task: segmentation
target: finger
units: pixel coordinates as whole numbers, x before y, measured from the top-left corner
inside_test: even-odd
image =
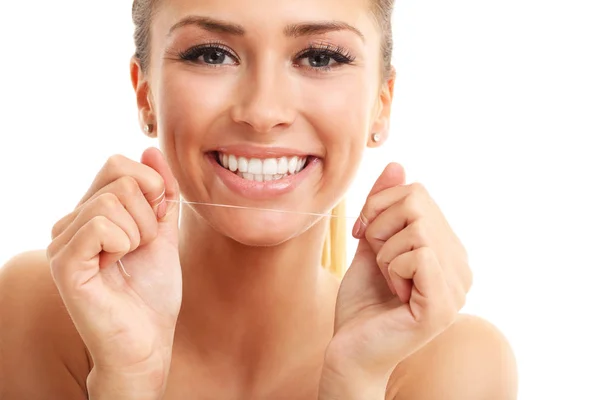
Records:
[[[425,228],[425,221],[431,218],[427,210],[423,210],[419,203],[418,196],[413,192],[409,191],[406,195],[390,205],[368,223],[365,229],[364,236],[372,247],[374,252],[378,252],[386,241],[396,234],[415,222],[420,221],[419,226]],[[402,190],[407,188],[398,188]]]
[[[355,255],[352,264],[362,266],[359,273],[365,275],[364,283],[369,279],[365,278],[378,268],[373,261],[375,255],[366,239],[362,238],[362,230],[367,226],[359,216],[353,228],[353,236],[359,240]],[[380,192],[385,189],[399,184],[403,184],[405,180],[405,174],[404,169],[401,165],[394,163],[390,163],[385,169],[373,186],[367,198]],[[389,289],[393,291],[393,286]]]
[[[386,189],[398,186],[404,185],[406,177],[404,168],[400,164],[390,163],[384,170],[373,186],[367,197],[366,203],[368,203],[370,198],[383,191]],[[364,206],[353,228],[353,234],[356,238],[360,238],[364,228],[369,223],[364,214]]]
[[[116,180],[124,176],[130,176],[136,180],[145,198],[151,203],[156,203],[164,194],[165,188],[163,180],[160,174],[149,166],[143,164],[132,160],[120,155],[116,155],[109,158],[96,177],[89,189],[80,201],[78,206],[89,200],[94,194],[107,185]]]
[[[88,203],[85,206],[72,222],[54,241],[53,246],[61,247],[67,245],[78,231],[91,220],[97,217],[102,217],[108,220],[120,228],[128,237],[130,245],[128,252],[135,250],[140,245],[140,233],[137,224],[131,215],[125,208],[117,197],[112,193],[106,193],[99,196]]]
[[[441,267],[433,250],[427,246],[405,253],[395,258],[390,264],[388,270],[392,281],[398,292],[405,290],[407,280],[412,281],[412,288],[408,302],[411,313],[416,322],[431,329],[435,329],[448,326],[454,318],[456,313]]]
[[[104,216],[96,216],[83,225],[74,235],[70,241],[50,260],[51,271],[58,288],[63,294],[72,295],[88,284],[93,284],[98,275],[100,268],[105,264],[114,263],[128,252],[131,245],[128,235],[118,226]],[[103,251],[107,255],[101,262],[100,255]]]
[[[383,190],[394,186],[401,185],[405,185],[406,175],[405,170],[401,164],[395,163],[389,163],[386,167],[378,179],[377,179],[367,197],[371,196],[382,191]]]
[[[119,206],[113,203],[116,198],[124,208],[132,217],[137,227],[137,232],[134,236],[130,236],[135,249],[148,243],[154,239],[157,235],[157,204],[153,207],[145,198],[136,180],[129,176],[123,176],[96,192],[87,202],[80,206],[73,212],[63,218],[60,222],[56,224],[53,230],[53,239],[61,235],[62,231],[68,228],[83,210],[87,208],[89,211],[91,203],[97,204],[98,199],[102,198],[100,206],[99,210],[101,214],[107,216],[111,209]]]
[[[372,237],[371,228],[375,231],[375,221],[367,231],[366,236],[369,243],[376,253],[376,261],[382,273],[392,288],[394,287],[390,278],[388,269],[392,261],[399,256],[405,253],[427,246],[432,246],[432,241],[427,235],[421,219],[409,225],[405,228],[399,231],[390,230],[392,236],[388,238],[387,234],[381,239]],[[395,292],[399,295],[401,293]]]
[[[422,184],[416,182],[411,184],[403,186],[397,186],[386,189],[368,198],[360,214],[360,218],[362,219],[363,227],[355,236],[362,237],[366,231],[366,227],[381,216],[387,209],[397,203],[401,203],[405,204],[406,214],[404,217],[409,220],[406,224],[419,217],[428,214],[437,215],[436,204]]]
[[[150,167],[160,175],[163,181],[164,201],[159,207],[159,221],[169,223],[172,228],[176,229],[178,225],[180,203],[179,205],[180,193],[178,183],[166,159],[160,150],[156,148],[148,148],[142,155],[141,162]]]
[[[97,175],[92,184],[75,208],[75,210],[60,220],[53,226],[52,233],[52,238],[57,237],[73,220],[80,211],[83,205],[98,194],[107,191],[103,189],[112,183],[124,177],[129,177],[136,181],[137,185],[144,196],[151,206],[156,210],[158,216],[158,208],[165,195],[165,185],[162,176],[155,170],[151,167],[142,163],[136,162],[120,155],[110,157]]]

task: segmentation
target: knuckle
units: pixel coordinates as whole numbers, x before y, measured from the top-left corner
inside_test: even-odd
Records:
[[[128,176],[124,176],[119,179],[119,189],[123,194],[123,195],[132,197],[138,195],[140,192],[140,188],[138,183],[134,177]]]
[[[60,236],[65,229],[68,224],[67,223],[72,217],[76,211],[75,211],[71,213],[70,213],[59,220],[52,226],[51,233],[51,240],[53,240]]]
[[[428,194],[427,190],[424,185],[420,182],[413,182],[415,183],[411,183],[409,186],[411,193],[422,195],[426,195]]]
[[[113,193],[102,193],[97,199],[98,204],[99,204],[101,209],[106,212],[110,212],[120,207],[121,205],[119,198]]]
[[[389,260],[386,253],[382,249],[376,256],[376,262],[381,269],[387,269],[390,264]]]
[[[412,224],[412,228],[410,234],[411,239],[413,243],[413,246],[418,247],[423,247],[429,245],[428,232],[425,223],[421,220],[417,220]]]
[[[406,196],[406,198],[404,202],[405,207],[411,212],[414,213],[421,207],[422,203],[422,201],[420,197],[416,192],[412,191]]]
[[[107,160],[105,164],[105,169],[109,171],[117,171],[121,169],[126,159],[127,158],[120,154],[115,154],[110,156]]]
[[[365,238],[369,244],[374,245],[379,245],[383,243],[383,242],[378,236],[375,230],[374,228],[373,230],[373,225],[368,225],[365,231]]]
[[[62,231],[62,220],[54,224],[51,230],[51,239],[54,240],[55,238],[59,236]]]
[[[415,251],[415,260],[418,265],[425,265],[429,264],[435,260],[435,254],[431,248],[427,247],[421,247]]]
[[[364,222],[368,224],[378,215],[383,211],[376,196],[370,196],[366,201],[363,209],[362,214],[365,220]]]
[[[56,241],[54,240],[47,246],[46,251],[46,257],[47,259],[51,264],[57,252],[58,245]]]
[[[91,230],[93,231],[95,235],[101,237],[106,236],[110,232],[111,228],[111,222],[105,217],[100,215],[92,218],[90,221]]]
[[[51,239],[53,240],[58,236],[60,231],[60,227],[59,227],[58,223],[56,223],[52,226],[51,233]]]

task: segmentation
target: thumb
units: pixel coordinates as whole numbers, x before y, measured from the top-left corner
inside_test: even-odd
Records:
[[[159,211],[160,218],[159,222],[167,223],[176,227],[178,226],[180,203],[180,195],[178,183],[162,152],[158,148],[151,147],[144,151],[141,157],[141,163],[150,167],[159,173],[163,179],[165,187],[164,204],[159,205],[164,208]]]
[[[397,163],[393,162],[388,164],[384,170],[374,184],[368,196],[369,197],[381,191],[394,186],[403,185],[406,183],[406,174],[405,170],[403,166]]]

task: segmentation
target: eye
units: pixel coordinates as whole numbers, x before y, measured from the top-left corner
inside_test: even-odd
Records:
[[[319,70],[327,70],[333,67],[337,67],[343,64],[348,64],[352,63],[354,59],[350,53],[342,48],[325,45],[323,46],[317,46],[311,47],[300,54],[297,58],[300,60],[299,65]]]
[[[238,63],[237,58],[228,50],[221,45],[212,44],[210,45],[202,45],[193,47],[180,54],[180,58],[187,61],[214,66],[223,65],[234,65]]]
[[[313,54],[307,57],[305,57],[305,59],[310,67],[316,68],[320,68],[329,66],[331,65],[329,65],[332,60],[331,56],[327,54],[321,53],[317,53],[319,54]]]
[[[208,64],[213,64],[217,65],[220,64],[224,64],[228,59],[231,60],[231,57],[225,52],[219,49],[214,48],[205,49],[201,55],[202,61]]]

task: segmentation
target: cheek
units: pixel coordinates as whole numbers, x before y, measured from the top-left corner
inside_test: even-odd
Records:
[[[300,95],[304,107],[307,111],[307,115],[317,128],[323,126],[322,133],[325,138],[339,138],[339,129],[345,129],[347,139],[350,135],[353,140],[361,140],[367,128],[373,98],[372,83],[357,74],[346,74],[348,75],[327,79],[316,79],[305,83]],[[330,125],[333,129],[325,129]]]
[[[353,178],[359,166],[365,147],[371,123],[372,109],[375,99],[372,81],[356,73],[331,79],[316,80],[307,83],[301,95],[303,102],[304,114],[310,124],[315,131],[326,152],[324,163],[324,177],[327,182],[338,182],[330,185],[340,191],[345,191]]]
[[[187,134],[196,137],[206,131],[205,127],[213,121],[224,108],[234,88],[233,80],[223,76],[217,78],[208,74],[201,75],[186,71],[178,71],[170,74],[164,73],[159,95],[160,103],[160,116],[167,133]]]

